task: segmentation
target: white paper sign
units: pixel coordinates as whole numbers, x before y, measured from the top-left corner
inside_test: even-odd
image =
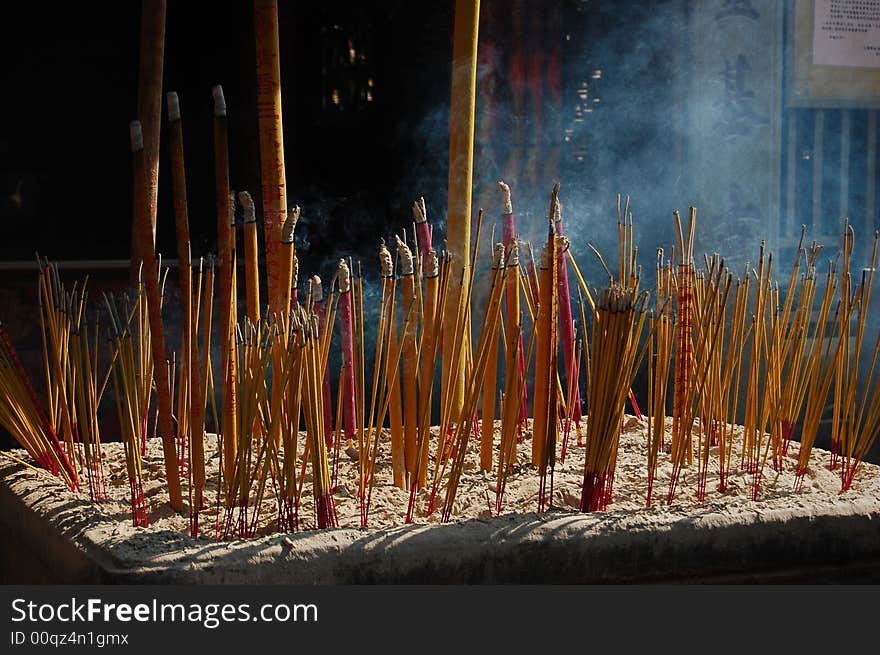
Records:
[[[813,64],[830,66],[880,68],[880,0],[815,0],[813,46]]]

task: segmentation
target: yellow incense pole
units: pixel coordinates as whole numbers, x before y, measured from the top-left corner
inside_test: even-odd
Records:
[[[452,257],[452,273],[457,280],[469,265],[470,223],[472,190],[477,54],[480,0],[456,0],[453,43],[448,188],[447,249]],[[446,346],[443,355],[443,394],[444,400],[452,394],[450,406],[452,416],[458,416],[464,401],[464,381],[466,354],[470,338],[470,326],[466,325],[460,346],[462,355],[456,359],[449,350],[455,340],[456,316],[469,317],[468,309],[462,306],[468,297],[466,276],[464,284],[452,286],[448,312],[443,318],[443,342]],[[450,370],[452,362],[457,359],[461,363],[457,371]]]
[[[146,187],[153,244],[155,247],[160,133],[166,12],[166,0],[143,0],[140,41],[138,94],[137,103],[138,118],[141,123],[144,140],[144,157],[148,180]],[[135,220],[132,233],[131,279],[136,282],[138,273],[137,225]],[[134,207],[135,218],[140,208]]]
[[[150,228],[149,207],[147,202],[142,202],[138,208],[136,226],[138,230],[137,239],[138,249],[133,257],[143,262],[142,272],[147,295],[152,350],[154,365],[154,380],[157,390],[159,418],[170,504],[177,511],[182,510],[182,498],[175,443],[175,431],[173,426],[171,393],[168,376],[164,374],[162,363],[166,361],[164,335],[161,314],[161,301],[157,265],[154,246],[150,241]],[[134,197],[146,198],[143,187],[149,183],[146,167],[143,138],[139,121],[131,121],[131,144],[134,162],[134,183],[142,192]]]
[[[259,326],[260,316],[259,269],[258,264],[256,215],[253,201],[248,191],[241,191],[238,195],[244,214],[243,230],[244,234],[245,263],[246,299],[247,316],[255,326]]]
[[[287,310],[282,305],[290,285],[290,269],[280,261],[281,230],[286,218],[287,208],[283,143],[277,0],[254,0],[257,80],[257,101],[262,190],[267,272],[269,313]]]

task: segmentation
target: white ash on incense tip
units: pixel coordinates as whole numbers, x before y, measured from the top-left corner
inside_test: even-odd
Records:
[[[281,229],[281,243],[286,244],[292,244],[294,241],[294,231],[300,215],[300,206],[295,206],[287,215]]]
[[[214,104],[214,115],[218,117],[226,117],[226,106],[225,99],[221,85],[215,85],[212,89],[212,93]]]
[[[511,197],[511,192],[509,186],[503,181],[499,181],[498,183],[502,193],[502,214],[508,215],[513,214],[512,202]]]
[[[519,245],[517,239],[512,239],[510,243],[509,250],[507,256],[507,267],[519,267]]]
[[[404,276],[413,274],[413,264],[411,251],[405,242],[395,235],[398,256],[400,261],[400,274]]]
[[[172,91],[166,94],[168,119],[170,122],[180,121],[181,117],[179,102],[177,93]]]
[[[432,249],[427,252],[427,260],[424,273],[425,277],[433,278],[439,276],[439,263],[437,253]]]
[[[312,297],[313,302],[321,302],[323,299],[323,290],[321,278],[317,275],[313,275],[309,282],[310,284],[310,293]]]
[[[389,250],[383,241],[380,246],[379,251],[380,274],[384,278],[391,277],[393,274],[393,261]]]
[[[245,223],[255,223],[256,219],[255,206],[252,198],[248,191],[241,191],[238,195],[239,201],[243,209]]]
[[[424,197],[420,197],[419,200],[414,202],[412,208],[413,215],[416,223],[422,223],[427,222],[426,204],[425,203]]]
[[[493,246],[492,267],[494,269],[501,269],[504,265],[504,250],[505,252],[504,243],[498,242]]]
[[[350,289],[350,271],[348,265],[344,259],[340,259],[337,274],[339,282],[339,289],[340,293],[347,293]]]
[[[137,120],[130,121],[130,136],[131,148],[133,152],[136,152],[144,149],[143,135],[141,123]]]

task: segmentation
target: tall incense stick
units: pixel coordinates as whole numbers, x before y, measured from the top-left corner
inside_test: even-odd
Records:
[[[151,245],[155,248],[160,136],[166,9],[166,0],[143,0],[142,5],[137,110],[144,137],[144,151],[145,167],[148,177],[148,183],[145,188],[145,200],[136,199],[136,202],[147,202],[150,223]],[[138,267],[135,262],[138,253],[137,238],[137,230],[133,224],[132,237],[132,250],[131,277],[132,281],[136,280]],[[139,208],[134,207],[135,218]]]
[[[162,363],[166,362],[166,354],[158,275],[158,266],[151,238],[150,208],[147,202],[142,202],[138,210],[137,220],[140,248],[139,257],[143,263],[143,276],[147,296],[154,367],[154,380],[157,390],[159,409],[159,419],[165,462],[166,475],[170,504],[177,511],[182,510],[182,497],[175,445],[175,433],[172,415],[172,402],[169,381]],[[132,121],[131,126],[131,141],[134,164],[134,183],[141,188],[142,197],[146,197],[142,190],[149,182],[147,175],[142,131],[139,121]]]
[[[277,0],[254,0],[257,80],[257,101],[264,224],[268,286],[269,313],[284,309],[281,305],[287,290],[290,286],[289,271],[280,260],[279,245],[281,238],[281,229],[286,219],[287,209],[283,137]]]
[[[477,54],[480,0],[456,0],[453,38],[448,193],[447,249],[453,260],[453,275],[458,276],[470,266],[471,211]],[[464,402],[465,352],[469,352],[470,326],[466,326],[464,337],[458,346],[463,352],[454,354],[449,351],[457,330],[456,320],[466,320],[468,309],[455,310],[468,296],[467,277],[461,286],[453,285],[449,312],[443,318],[443,379],[446,386],[442,391],[444,398],[449,398],[453,415],[458,415]]]

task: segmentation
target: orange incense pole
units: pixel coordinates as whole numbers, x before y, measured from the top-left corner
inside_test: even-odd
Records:
[[[402,341],[402,377],[404,448],[404,455],[406,475],[411,477],[415,474],[418,422],[418,392],[417,388],[418,376],[417,321],[410,321],[400,337]],[[400,278],[401,308],[403,312],[408,312],[411,305],[416,301],[413,257],[408,245],[396,236]]]
[[[204,440],[204,406],[197,340],[197,327],[193,316],[192,271],[182,127],[179,101],[176,93],[170,92],[167,96],[173,199],[177,236],[183,327],[181,352],[183,353],[182,362],[189,382],[190,414],[189,426],[195,506],[201,508],[205,479]]]
[[[550,313],[552,296],[555,291],[550,271],[550,261],[551,253],[544,247],[541,252],[540,273],[538,290],[539,296],[538,314],[536,320],[536,342],[532,438],[532,464],[539,468],[544,460],[544,448],[547,432],[551,393],[555,388],[553,381],[555,372],[549,369],[550,339]]]
[[[448,312],[443,318],[443,341],[445,345],[442,361],[444,387],[442,391],[445,406],[449,407],[452,416],[459,416],[464,402],[465,378],[465,364],[469,350],[470,325],[466,325],[458,347],[462,350],[457,356],[448,351],[456,340],[457,320],[466,321],[469,313],[464,305],[468,296],[468,276],[461,275],[470,265],[471,208],[472,190],[477,54],[480,0],[456,0],[453,39],[448,190],[447,249],[452,258],[452,273],[455,279],[463,278],[464,284],[452,286]],[[453,362],[458,362],[456,370],[452,370]]]
[[[257,82],[257,103],[262,189],[269,313],[285,309],[281,306],[291,284],[289,268],[282,263],[279,245],[281,241],[281,230],[287,215],[287,204],[283,140],[278,21],[278,0],[254,0]]]
[[[147,298],[150,324],[151,344],[154,366],[154,381],[157,389],[159,418],[170,504],[176,512],[182,509],[181,487],[175,447],[175,433],[172,416],[172,402],[169,380],[162,362],[166,362],[164,333],[161,315],[161,296],[159,287],[158,268],[152,238],[149,202],[140,202],[137,214],[138,235],[136,257],[143,263],[142,272]],[[149,183],[146,165],[142,129],[139,121],[132,121],[130,125],[134,181],[139,190],[135,197],[147,198],[146,187]]]
[[[139,61],[139,72],[137,110],[144,139],[144,165],[149,180],[144,190],[147,198],[152,243],[155,247],[160,139],[166,10],[166,0],[142,0],[142,10]],[[133,224],[132,237],[131,281],[136,281],[138,273],[137,261],[137,227]],[[139,209],[136,205],[134,209],[135,222]],[[135,198],[135,202],[140,204],[140,199]]]

